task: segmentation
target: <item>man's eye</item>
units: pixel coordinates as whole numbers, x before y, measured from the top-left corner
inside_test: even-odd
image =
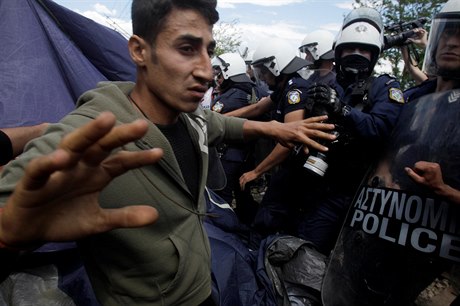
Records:
[[[209,57],[212,58],[215,54],[215,50],[213,49],[209,49],[208,52]]]
[[[189,53],[193,52],[194,50],[192,46],[182,46],[180,49],[181,51]]]

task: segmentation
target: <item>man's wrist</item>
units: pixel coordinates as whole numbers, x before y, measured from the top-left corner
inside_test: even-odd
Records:
[[[5,242],[1,232],[0,230],[0,251],[4,251],[16,253],[32,251],[32,250],[36,249],[41,246],[41,244],[37,244],[17,245],[12,245]],[[3,208],[0,208],[0,219],[3,212]]]

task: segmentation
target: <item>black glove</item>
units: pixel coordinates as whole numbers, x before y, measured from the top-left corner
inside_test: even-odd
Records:
[[[312,114],[318,115],[324,113],[338,116],[342,115],[342,111],[343,105],[338,96],[336,91],[331,87],[327,85],[319,84],[315,84],[309,88],[307,92],[307,104],[312,106]]]

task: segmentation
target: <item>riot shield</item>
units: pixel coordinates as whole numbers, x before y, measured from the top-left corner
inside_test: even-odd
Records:
[[[418,161],[436,162],[440,165],[444,182],[454,188],[460,190],[460,98],[460,89],[424,96],[405,105],[383,157],[368,172],[354,198],[330,259],[322,287],[322,299],[325,306],[347,306],[412,305],[419,293],[444,271],[454,265],[460,263],[460,240],[459,205],[439,197],[429,188],[416,183],[405,172],[405,167],[412,167]]]

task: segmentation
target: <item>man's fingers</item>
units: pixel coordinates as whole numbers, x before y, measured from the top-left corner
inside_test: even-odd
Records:
[[[305,153],[308,153],[308,148],[313,148],[317,150],[322,151],[324,152],[328,150],[327,144],[325,145],[322,144],[317,141],[317,139],[323,139],[328,141],[332,141],[336,139],[336,136],[332,134],[318,130],[309,130],[307,135],[302,133],[301,136],[301,141],[304,145],[304,149],[303,149]]]
[[[308,118],[303,120],[304,123],[313,123],[318,122],[320,123],[328,119],[328,117],[327,115],[323,115],[321,116],[310,117]],[[333,126],[334,125],[330,124],[331,125]]]
[[[113,149],[140,138],[148,131],[148,123],[144,120],[138,120],[131,123],[118,126],[115,127],[116,119],[112,113],[104,112],[95,119],[64,137],[59,147],[70,153],[76,163],[79,159],[81,155],[83,160],[91,165],[97,165],[109,155]]]
[[[306,138],[302,140],[303,146],[303,150],[307,155],[309,151],[308,148],[312,148],[323,152],[328,151],[328,147],[321,144],[314,140],[310,138],[306,137]],[[291,144],[287,144],[286,147],[291,148],[292,148]]]
[[[331,131],[335,129],[335,125],[334,124],[324,123],[314,122],[316,123],[311,123],[307,124],[305,128],[308,129],[305,131],[309,134],[316,133],[316,132],[323,133],[325,133],[321,131]]]
[[[120,147],[128,143],[136,140],[144,136],[148,129],[148,123],[144,120],[137,120],[133,122],[114,127],[111,131],[86,150],[84,157],[84,161],[89,163],[91,165],[97,165],[109,155],[113,149]]]
[[[415,171],[408,167],[405,167],[405,170],[408,176],[417,183],[423,183],[423,177],[422,177],[417,173]]]
[[[82,153],[100,139],[110,132],[114,125],[116,121],[115,117],[112,113],[108,112],[103,112],[95,119],[65,136],[60,144],[60,148],[75,154],[79,154]]]
[[[103,225],[96,227],[98,231],[103,232],[117,228],[130,228],[146,226],[151,224],[155,222],[158,218],[158,211],[153,207],[145,205],[135,205],[116,209],[104,209],[102,213],[103,213]]]
[[[245,186],[247,182],[246,176],[244,173],[243,176],[241,176],[239,180],[240,184],[241,191],[242,190],[244,191],[245,190]]]
[[[104,167],[111,177],[115,177],[124,173],[129,170],[156,163],[160,160],[163,155],[163,150],[158,148],[136,152],[121,151],[108,158],[102,165]]]
[[[40,188],[45,185],[49,178],[51,174],[55,172],[63,169],[67,167],[71,161],[70,156],[68,152],[61,149],[59,149],[50,154],[33,159],[25,169],[25,174],[22,179],[20,183],[27,190],[35,190]]]
[[[26,190],[35,190],[44,186],[47,182],[51,175],[57,171],[65,170],[73,166],[81,159],[93,166],[95,166],[102,162],[110,153],[113,149],[139,138],[145,134],[148,128],[147,122],[141,120],[128,124],[113,128],[115,121],[115,117],[110,113],[102,113],[99,117],[66,136],[61,143],[59,149],[52,153],[32,160],[26,169],[25,174],[21,183]],[[153,150],[151,151],[125,153],[120,155],[116,154],[108,159],[109,168],[108,166],[109,173],[112,177],[116,176],[128,170],[138,167],[157,162],[162,155],[162,150]]]

